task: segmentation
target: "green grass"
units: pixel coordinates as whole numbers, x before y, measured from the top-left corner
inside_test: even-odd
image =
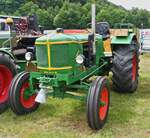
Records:
[[[104,128],[97,132],[90,129],[87,124],[86,119],[85,102],[69,99],[62,100],[60,99],[53,99],[49,98],[47,104],[41,105],[39,109],[35,112],[31,114],[24,116],[17,116],[9,110],[4,113],[0,115],[0,137],[17,138],[56,138],[81,138],[99,138],[101,137],[108,138],[112,137],[117,138],[130,137],[137,138],[141,137],[142,138],[146,138],[150,137],[150,55],[145,55],[141,57],[140,72],[140,78],[139,87],[137,91],[133,94],[121,94],[111,91],[111,103],[109,115],[108,120]]]

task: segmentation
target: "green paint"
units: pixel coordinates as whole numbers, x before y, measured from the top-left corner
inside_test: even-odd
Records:
[[[7,40],[5,37],[4,39],[0,39],[0,47],[2,47],[3,43]]]
[[[36,42],[57,42],[72,41],[79,41],[77,42],[87,41],[88,37],[88,34],[66,34],[60,33],[56,33],[54,34],[49,34],[41,37],[37,39],[36,38]]]
[[[42,46],[37,46],[36,49],[36,54],[38,66],[43,67],[48,67],[48,59],[47,50],[48,50],[46,46],[44,46],[40,45]]]
[[[25,70],[26,62],[26,60],[15,60],[18,67],[18,72],[21,72]]]
[[[122,44],[127,45],[132,43],[130,42],[134,39],[132,38],[136,35],[133,33],[132,33],[127,36],[121,36],[123,37],[119,36],[121,37],[113,36],[112,39],[111,44],[115,45],[114,44],[120,45],[118,44]]]
[[[31,94],[30,89],[25,89],[24,94],[25,95],[23,95],[26,100],[30,98]]]
[[[131,44],[131,43],[133,39],[133,37],[139,36],[139,31],[133,24],[129,23],[116,23],[114,26],[115,29],[128,29],[128,36],[112,36],[111,44],[114,45],[121,45],[119,44],[123,45],[127,45]]]

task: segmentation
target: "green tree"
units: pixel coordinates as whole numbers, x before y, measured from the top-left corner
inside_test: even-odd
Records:
[[[15,12],[20,13],[21,16],[25,16],[33,14],[35,14],[38,9],[39,9],[38,5],[32,2],[27,2],[27,3],[20,7],[20,8]],[[32,7],[32,8],[31,9],[31,7]]]
[[[83,11],[81,4],[79,3],[74,4],[74,3],[65,2],[63,5],[63,6],[58,13],[54,19],[54,25],[58,27],[67,28],[69,29],[74,28],[83,28],[85,26],[85,22],[83,20],[85,15],[81,12]]]
[[[65,0],[28,0],[31,1],[39,6],[40,8],[44,9],[48,9],[50,7],[61,7],[63,5],[63,1]]]
[[[37,17],[40,25],[44,26],[45,29],[54,29],[55,27],[53,24],[53,22],[54,18],[57,14],[59,7],[54,7],[56,8],[50,7],[46,10],[42,9],[38,9],[36,12]]]
[[[96,2],[97,15],[96,20],[97,18],[97,22],[104,21],[108,21],[112,27],[116,22],[129,22],[134,24],[139,27],[143,24],[145,28],[149,28],[150,26],[150,12],[146,10],[140,9],[135,8],[131,10],[127,10],[124,8],[120,6],[118,6],[112,3],[107,0],[0,0],[0,14],[14,15],[19,16],[25,16],[33,14],[36,14],[38,18],[39,24],[43,25],[47,29],[55,29],[56,27],[71,28],[86,28],[87,24],[91,22],[91,3]]]
[[[103,7],[99,12],[97,15],[97,19],[98,23],[100,21],[105,21],[109,22],[109,23],[111,27],[116,23],[123,22],[121,23],[126,22],[126,16],[127,16],[125,11],[120,9],[116,9],[110,6],[105,6],[107,7]],[[110,12],[111,10],[111,14]]]
[[[150,12],[146,10],[134,8],[130,11],[129,11],[127,16],[128,18],[127,17],[127,22],[133,23],[134,24],[138,27],[140,28],[142,23],[145,29],[146,28],[150,27],[150,19],[149,21],[150,17]]]
[[[12,15],[14,12],[15,11],[23,4],[25,3],[25,0],[0,0],[0,11],[2,11],[6,14],[8,14]]]

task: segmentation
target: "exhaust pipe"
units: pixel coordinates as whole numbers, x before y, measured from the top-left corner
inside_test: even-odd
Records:
[[[94,4],[92,4],[92,15],[91,13],[92,17],[92,32],[94,37],[93,46],[93,55],[97,54],[96,53],[96,5]]]

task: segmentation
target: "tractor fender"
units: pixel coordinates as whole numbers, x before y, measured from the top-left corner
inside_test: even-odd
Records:
[[[112,36],[111,43],[111,45],[118,45],[123,44],[127,45],[131,44],[132,40],[135,39],[136,39],[136,35],[133,33],[132,33],[127,36],[119,36],[121,37],[116,36]]]
[[[0,49],[0,53],[3,53],[10,56],[14,61],[15,59],[13,55],[10,51],[10,49]]]

